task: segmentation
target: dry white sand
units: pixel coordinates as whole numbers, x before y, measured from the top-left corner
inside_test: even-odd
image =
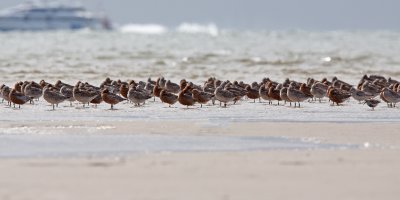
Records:
[[[88,158],[48,158],[4,159],[0,160],[0,199],[147,199],[151,200],[166,199],[287,199],[396,199],[400,199],[400,133],[400,124],[396,123],[257,123],[229,123],[222,126],[209,126],[197,121],[142,122],[114,122],[107,124],[92,122],[75,122],[76,128],[81,125],[111,127],[111,129],[98,129],[97,133],[111,133],[129,129],[133,133],[165,134],[169,133],[198,135],[203,134],[240,135],[259,135],[315,138],[324,142],[358,144],[368,144],[368,148],[348,150],[311,150],[297,151],[283,150],[248,152],[156,153],[150,154],[139,154],[126,157]],[[37,127],[41,129],[45,126],[51,127],[49,122],[31,123],[27,122],[21,125],[28,127]],[[0,127],[11,127],[11,122]]]

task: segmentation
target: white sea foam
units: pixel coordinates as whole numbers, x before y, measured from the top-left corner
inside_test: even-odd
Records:
[[[208,34],[212,36],[218,36],[219,34],[219,30],[217,26],[213,23],[205,24],[206,25],[194,23],[181,23],[176,29],[177,32],[186,33],[196,34],[199,33],[204,34]]]
[[[168,28],[167,28],[164,26],[156,24],[127,24],[125,25],[124,25],[119,28],[120,32],[125,33],[148,34],[163,34],[168,32]]]

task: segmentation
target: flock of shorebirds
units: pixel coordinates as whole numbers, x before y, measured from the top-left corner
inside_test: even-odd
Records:
[[[321,102],[321,99],[327,97],[332,104],[340,105],[351,97],[360,102],[366,104],[373,109],[381,102],[376,97],[387,103],[388,107],[395,107],[397,102],[400,102],[400,82],[391,78],[386,79],[385,77],[377,75],[364,75],[361,79],[358,84],[354,86],[346,82],[335,77],[330,81],[325,78],[320,81],[310,78],[304,83],[287,79],[282,83],[276,82],[264,77],[261,82],[255,82],[248,84],[241,81],[222,81],[212,77],[207,80],[200,86],[182,79],[179,84],[171,82],[163,77],[159,77],[155,82],[149,78],[147,81],[139,81],[131,80],[126,82],[119,80],[112,80],[108,77],[102,82],[100,86],[95,86],[88,83],[79,81],[74,86],[58,80],[54,85],[43,80],[38,83],[31,81],[21,81],[16,83],[12,88],[3,84],[0,88],[0,98],[8,102],[8,106],[19,106],[28,103],[34,104],[35,99],[37,101],[42,97],[47,102],[52,105],[54,110],[57,105],[65,101],[70,102],[71,107],[73,102],[81,103],[84,107],[90,104],[96,105],[104,102],[111,105],[112,110],[116,104],[124,101],[128,101],[138,106],[142,105],[148,100],[158,98],[163,102],[170,106],[178,102],[185,106],[193,106],[197,104],[203,105],[209,102],[213,104],[218,100],[220,105],[225,107],[230,103],[235,103],[243,99],[250,99],[254,101],[266,100],[270,105],[275,100],[278,106],[283,100],[284,104],[288,103],[291,107],[293,102],[295,107],[300,107],[300,103],[306,101],[317,101]]]

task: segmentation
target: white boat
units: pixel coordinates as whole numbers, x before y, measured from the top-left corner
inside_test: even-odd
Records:
[[[98,16],[88,11],[82,6],[78,4],[60,2],[60,1],[42,1],[31,1],[0,11],[0,31],[23,30],[29,31],[44,30],[58,30],[62,29],[70,30],[87,28],[94,29],[110,29],[110,24],[107,18]]]

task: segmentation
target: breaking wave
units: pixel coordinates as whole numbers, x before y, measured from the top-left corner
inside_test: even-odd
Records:
[[[177,32],[185,33],[198,34],[196,33],[208,34],[212,36],[217,36],[219,35],[219,31],[218,27],[214,24],[213,23],[202,25],[204,24],[190,23],[181,23],[176,29]]]
[[[161,25],[155,24],[127,24],[122,26],[118,29],[123,33],[127,33],[146,34],[163,34],[168,32],[168,29],[165,27]]]

